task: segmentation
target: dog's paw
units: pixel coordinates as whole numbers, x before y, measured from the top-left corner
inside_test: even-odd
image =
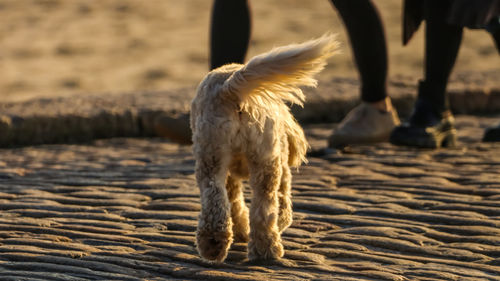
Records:
[[[250,261],[263,260],[277,260],[284,256],[284,249],[281,243],[272,243],[271,245],[267,245],[260,243],[253,243],[252,240],[249,244],[248,257]]]
[[[287,228],[291,225],[293,220],[292,205],[289,199],[280,199],[280,206],[278,218],[278,228],[280,233],[281,233]]]
[[[281,233],[291,225],[293,220],[291,210],[290,212],[283,210],[283,212],[282,213],[280,209],[280,213],[278,219],[278,228],[280,233]]]
[[[222,262],[226,257],[230,246],[232,242],[232,237],[231,232],[222,232],[198,231],[197,236],[197,245],[198,251],[201,257],[207,260],[211,261]]]

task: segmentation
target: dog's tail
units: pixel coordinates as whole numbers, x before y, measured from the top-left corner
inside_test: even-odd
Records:
[[[300,44],[294,44],[287,46],[276,48],[266,53],[256,56],[240,69],[232,74],[224,83],[223,92],[232,95],[238,95],[239,101],[262,106],[262,102],[267,103],[273,103],[279,101],[291,102],[302,106],[305,98],[299,86],[310,86],[315,87],[317,83],[313,76],[322,70],[326,64],[326,60],[337,52],[339,43],[335,40],[336,36],[331,34],[327,34],[317,39]]]

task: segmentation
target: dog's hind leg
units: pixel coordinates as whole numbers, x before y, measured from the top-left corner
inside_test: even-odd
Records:
[[[292,204],[291,197],[291,183],[292,177],[290,169],[286,162],[284,164],[282,160],[282,168],[283,172],[282,173],[278,196],[279,196],[279,210],[278,225],[280,233],[284,231],[287,227],[291,225],[293,218]]]
[[[216,153],[209,153],[196,150],[196,175],[201,197],[201,212],[199,218],[197,233],[197,247],[200,254],[204,259],[215,261],[222,262],[227,255],[228,250],[232,242],[232,232],[231,209],[227,194],[225,185],[228,172],[229,157],[220,151]]]
[[[249,212],[244,200],[243,191],[243,185],[240,178],[229,176],[228,177],[226,185],[229,201],[231,205],[231,214],[233,225],[234,240],[238,242],[248,242],[249,238]]]
[[[250,185],[252,186],[253,194],[250,211],[250,240],[248,248],[249,260],[270,259],[277,259],[285,255],[281,241],[281,237],[278,226],[278,205],[279,207],[278,192],[282,173],[281,162],[279,156],[269,160],[250,163]]]

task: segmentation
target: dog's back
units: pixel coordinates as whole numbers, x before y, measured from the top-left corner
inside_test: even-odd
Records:
[[[310,86],[315,87],[317,83],[313,76],[324,68],[327,58],[336,53],[338,44],[333,35],[326,35],[318,39],[309,41],[305,43],[276,48],[269,52],[252,58],[246,65],[236,64],[226,65],[210,72],[200,84],[197,91],[197,95],[192,104],[191,126],[193,131],[193,143],[210,140],[220,142],[220,136],[230,139],[232,148],[239,147],[245,147],[254,142],[262,144],[258,137],[263,137],[267,134],[286,134],[289,152],[289,165],[298,166],[305,158],[305,154],[308,146],[302,130],[290,113],[286,102],[302,106],[305,98],[299,86]],[[273,128],[265,123],[273,121]],[[218,136],[209,136],[214,134]]]

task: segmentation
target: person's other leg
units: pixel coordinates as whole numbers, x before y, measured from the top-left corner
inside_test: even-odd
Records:
[[[483,137],[483,141],[488,142],[500,142],[500,124],[495,127],[491,127],[486,129],[486,130]],[[500,53],[500,27],[498,23],[494,26],[497,27],[493,30],[489,30],[490,32],[498,52]]]
[[[446,12],[449,6],[449,1],[431,1],[427,0],[425,3],[425,18],[426,22],[425,39],[425,77],[420,86],[422,87],[419,91],[418,98],[426,100],[430,102],[438,113],[449,110],[449,101],[446,92],[446,88],[450,74],[454,66],[461,43],[463,27],[447,24],[445,19]]]
[[[361,99],[366,102],[379,102],[387,97],[386,83],[388,68],[387,48],[383,24],[379,14],[376,8],[372,2],[368,0],[352,0],[348,1],[342,0],[331,0],[342,19],[347,30],[353,52],[354,57],[360,76],[362,82],[361,89]]]
[[[214,0],[211,19],[210,36],[210,69],[214,69],[223,65],[230,63],[243,63],[248,47],[251,30],[251,18],[248,0]]]
[[[243,63],[247,51],[250,34],[250,30],[251,24],[249,8],[247,0],[214,0],[211,18],[210,39],[210,69],[214,69],[220,66],[230,63]],[[191,143],[191,131],[189,128],[189,115],[183,115],[179,117],[172,117],[164,115],[155,120],[155,131],[157,135],[171,139],[182,144],[187,144]]]
[[[435,148],[444,145],[454,146],[456,132],[453,125],[453,117],[449,109],[449,101],[446,92],[446,87],[458,53],[462,36],[462,26],[446,24],[446,15],[451,1],[428,1],[424,4],[426,25],[425,36],[425,67],[424,80],[419,83],[418,95],[414,110],[408,122],[396,128],[391,135],[391,142],[395,144],[420,147]]]
[[[362,143],[373,143],[387,140],[392,129],[400,123],[395,111],[392,107],[390,100],[387,95],[387,88],[386,84],[388,67],[387,49],[384,30],[381,18],[374,4],[368,0],[330,0],[338,11],[343,21],[348,33],[356,64],[360,75],[361,85],[361,96],[362,104],[353,109],[339,125],[328,141],[330,147],[341,147],[349,144]]]

